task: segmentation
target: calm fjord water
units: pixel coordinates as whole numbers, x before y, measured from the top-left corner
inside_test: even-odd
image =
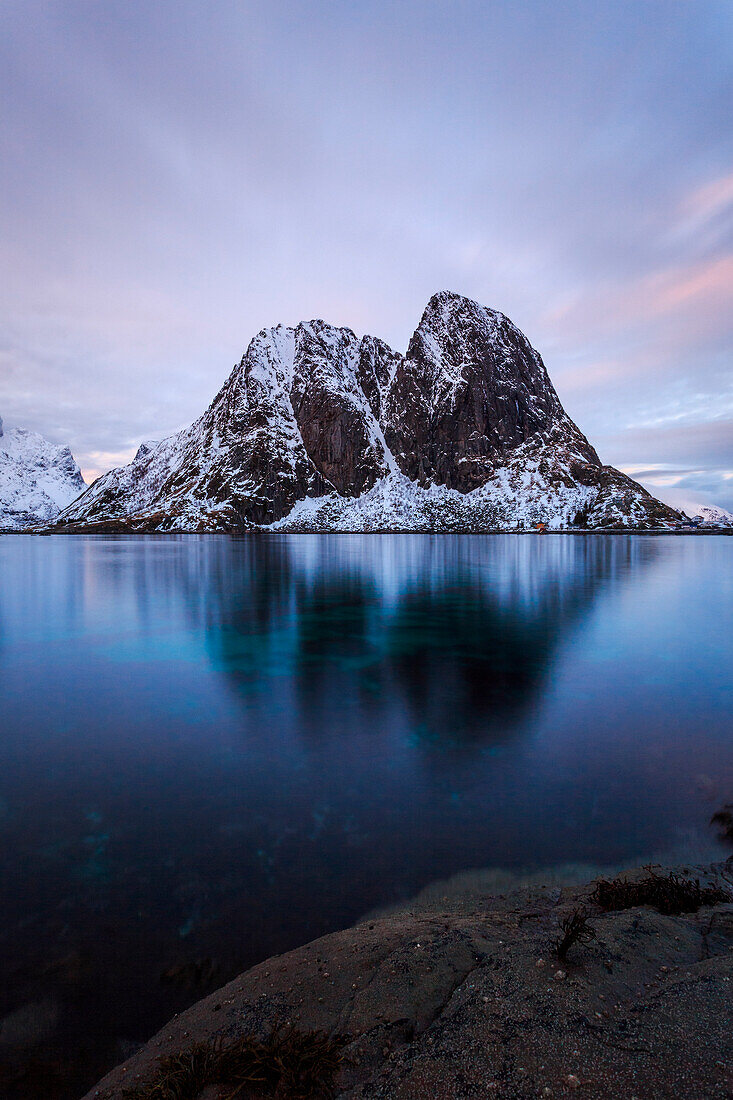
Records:
[[[0,537],[0,777],[2,1013],[35,996],[61,1001],[68,1034],[93,1033],[109,1059],[108,1041],[144,1039],[166,1016],[249,964],[355,920],[367,910],[407,898],[432,880],[479,867],[538,868],[564,863],[623,864],[671,853],[721,853],[706,823],[714,809],[733,798],[733,539],[720,537],[338,536]]]

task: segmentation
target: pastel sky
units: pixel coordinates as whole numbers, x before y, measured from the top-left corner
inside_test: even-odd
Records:
[[[602,455],[663,495],[733,506],[733,8],[732,0],[554,0],[258,2],[219,0],[3,0],[0,10],[1,175],[0,416],[72,447],[88,478],[129,458],[140,440],[166,435],[203,411],[258,329],[315,317],[381,336],[403,351],[431,293],[450,288],[506,312],[541,352],[564,405]]]

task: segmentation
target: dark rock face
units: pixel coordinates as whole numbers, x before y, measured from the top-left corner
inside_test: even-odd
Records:
[[[391,353],[385,344],[366,338],[360,342],[349,330],[334,330],[322,323],[314,322],[296,329],[296,370],[290,396],[298,427],[307,455],[323,479],[342,496],[358,496],[386,473],[384,450],[369,429],[371,422],[379,417],[381,394]]]
[[[541,359],[523,335],[504,315],[445,292],[432,297],[397,372],[388,403],[386,438],[405,475],[423,485],[435,482],[466,493],[482,485],[511,452],[554,421],[564,422],[566,429],[576,435],[591,462],[599,463],[596,454],[565,415]]]
[[[378,339],[316,321],[260,331],[206,413],[190,428],[157,444],[143,444],[130,465],[103,476],[60,519],[66,526],[116,525],[123,529],[242,530],[287,519],[294,529],[511,529],[542,521],[553,527],[570,527],[580,515],[593,527],[648,527],[676,523],[680,518],[623,475],[606,466],[563,409],[538,353],[505,315],[445,291],[432,297],[403,357]]]

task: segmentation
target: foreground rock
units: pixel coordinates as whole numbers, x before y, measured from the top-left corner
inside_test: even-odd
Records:
[[[432,297],[403,357],[375,338],[317,321],[260,331],[208,410],[189,428],[160,442],[143,444],[131,464],[102,476],[59,520],[69,530],[173,531],[242,530],[274,526],[291,531],[449,530],[454,531],[523,530],[542,523],[553,529],[648,529],[676,527],[682,518],[621,472],[602,464],[594,449],[564,411],[539,355],[505,315],[446,291]]]
[[[584,900],[589,890],[532,888],[497,898],[474,896],[449,905],[435,899],[326,937],[254,968],[169,1023],[147,1046],[88,1093],[88,1099],[121,1100],[127,1091],[153,1080],[159,1058],[202,1041],[229,1041],[249,1032],[265,1037],[278,1023],[348,1037],[334,1094],[345,1100],[460,1100],[471,1097],[572,1097],[628,1100],[730,1098],[733,1084],[733,905],[724,903],[679,916],[664,915],[647,906],[594,915],[595,940],[573,947],[562,964],[554,953],[559,920]],[[724,866],[692,871],[706,882],[726,885]],[[207,1100],[231,1094],[230,1088],[207,1090]]]
[[[0,418],[0,530],[19,531],[35,525],[51,523],[86,487],[80,470],[69,449],[52,443],[37,433],[18,428],[3,430],[3,422]]]

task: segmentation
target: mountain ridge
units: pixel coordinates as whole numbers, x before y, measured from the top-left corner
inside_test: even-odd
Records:
[[[22,428],[3,429],[3,422],[0,417],[0,530],[24,530],[33,526],[52,522],[61,510],[69,505],[86,487],[80,470],[68,447],[52,443],[39,434]]]
[[[403,356],[379,339],[318,320],[260,330],[206,411],[188,428],[153,445],[143,444],[130,464],[103,475],[58,518],[65,529],[174,530],[522,530],[542,522],[551,529],[651,529],[677,526],[682,517],[620,472],[602,464],[593,447],[564,410],[538,352],[506,315],[446,290],[432,296]]]

